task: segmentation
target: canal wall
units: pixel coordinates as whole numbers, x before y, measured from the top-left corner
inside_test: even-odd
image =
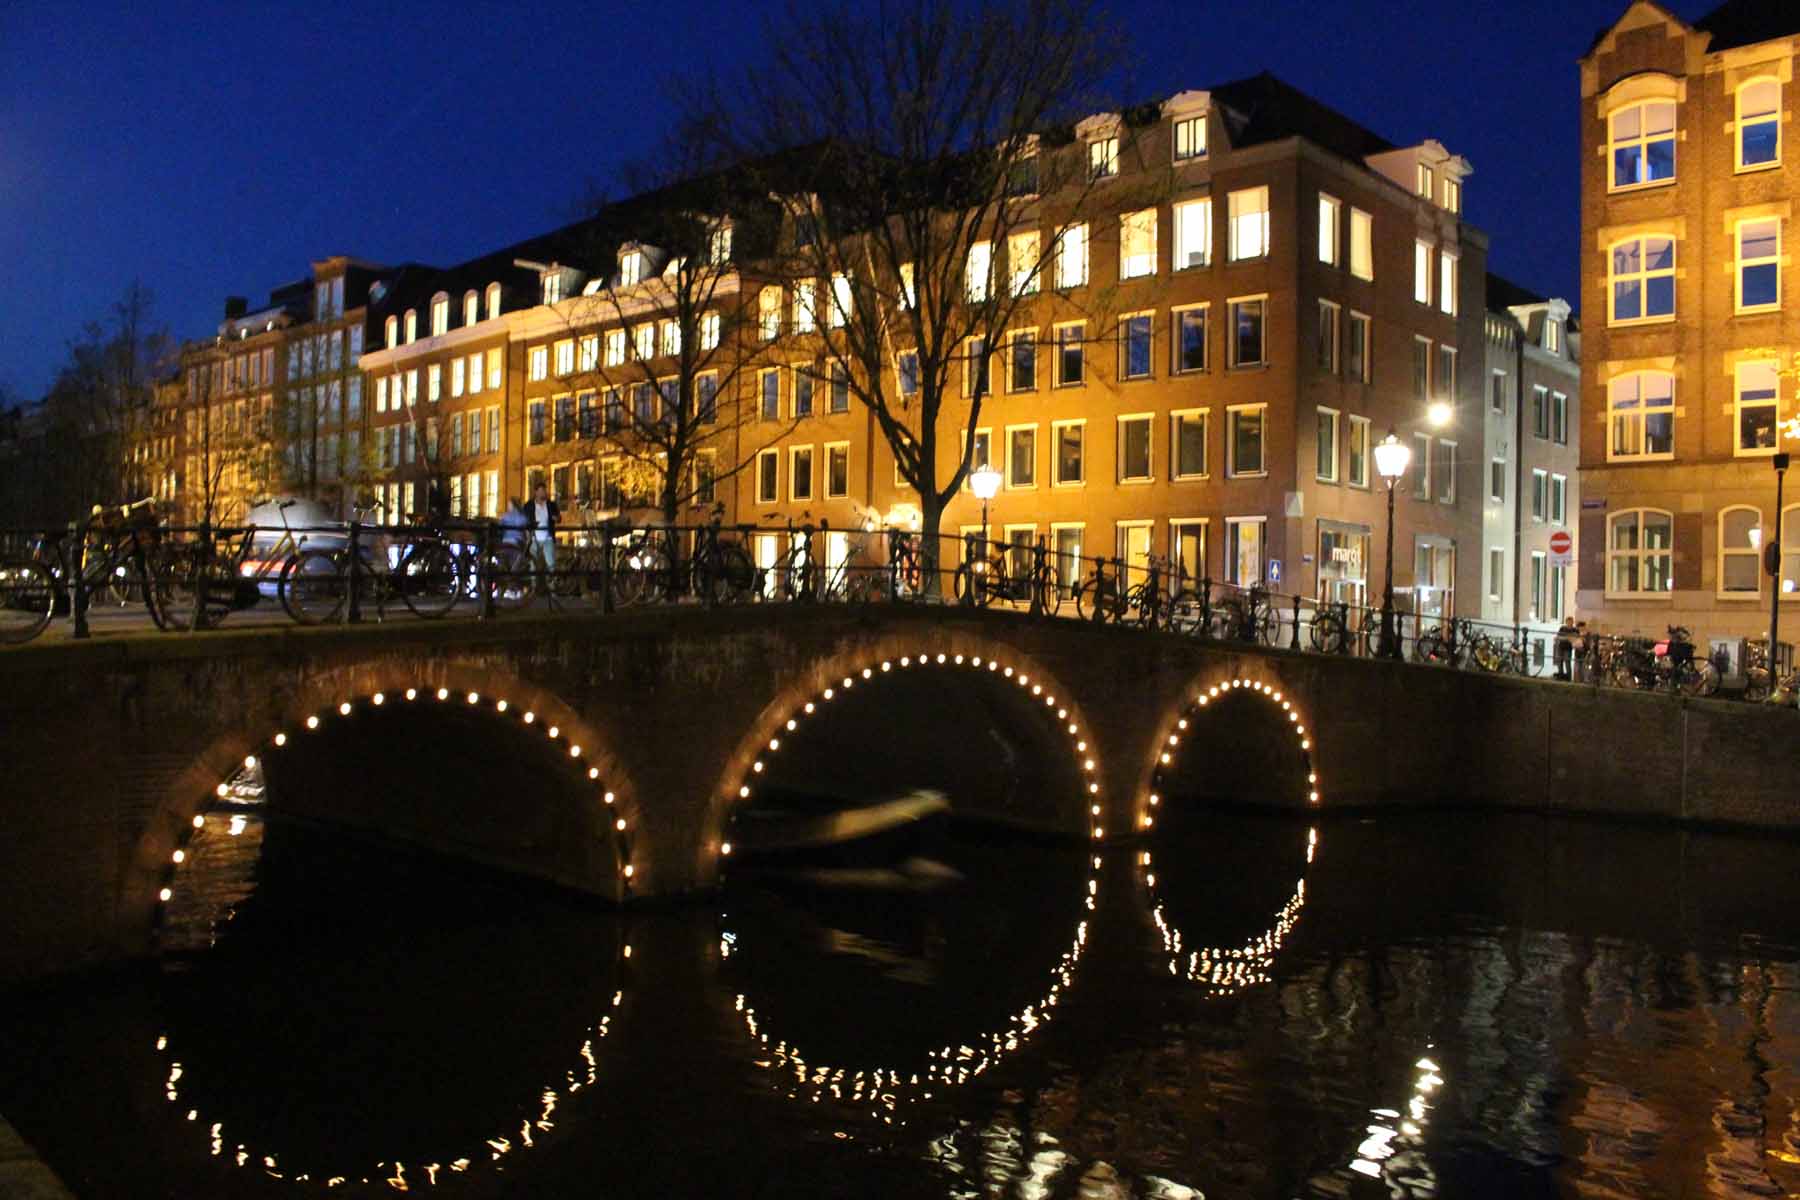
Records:
[[[420,704],[466,704],[518,732],[530,711],[531,771],[579,770],[568,809],[550,792],[451,786],[427,809],[417,795],[382,787],[354,801],[334,793],[299,814],[622,901],[706,888],[719,873],[732,809],[793,722],[825,721],[845,678],[868,690],[929,660],[930,687],[892,689],[848,726],[822,726],[847,747],[906,740],[929,728],[933,757],[987,755],[980,729],[962,735],[919,717],[940,696],[970,691],[977,670],[1022,731],[1027,708],[1042,717],[1033,753],[1067,759],[1099,815],[1059,795],[1008,820],[1082,838],[1129,839],[1145,829],[1162,755],[1182,759],[1202,781],[1263,738],[1305,738],[1323,811],[1471,806],[1800,831],[1800,808],[1790,798],[1800,767],[1800,718],[1792,711],[1213,643],[1009,614],[908,606],[817,609],[761,606],[320,629],[228,630],[196,637],[120,637],[0,651],[0,910],[8,913],[0,982],[148,953],[163,888],[180,885],[174,859],[217,790],[249,757],[270,755],[277,733],[293,739],[287,754],[326,753],[305,724],[415,689]],[[1195,710],[1196,695],[1236,679],[1263,685],[1256,698],[1289,705],[1273,722],[1244,719],[1244,706]],[[432,755],[429,739],[390,747],[395,757]]]

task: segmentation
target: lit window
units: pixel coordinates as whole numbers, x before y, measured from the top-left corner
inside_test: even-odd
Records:
[[[1208,414],[1203,410],[1175,412],[1171,417],[1171,475],[1175,480],[1200,479],[1207,475]]]
[[[543,304],[548,305],[558,303],[563,297],[563,280],[560,271],[548,271],[541,277],[541,300]]]
[[[1614,378],[1608,386],[1609,459],[1668,458],[1673,457],[1674,375],[1647,371],[1630,373]]]
[[[598,335],[585,335],[578,340],[578,370],[585,373],[594,371],[598,365],[599,343]]]
[[[967,253],[965,283],[967,299],[973,303],[984,302],[989,297],[992,277],[992,243],[987,241],[979,241],[970,246]]]
[[[1266,517],[1240,518],[1227,517],[1226,525],[1225,569],[1228,583],[1244,587],[1263,581],[1263,537]]]
[[[1780,219],[1773,217],[1739,222],[1736,227],[1737,245],[1737,287],[1736,304],[1738,311],[1772,309],[1778,306],[1780,295]]]
[[[1011,235],[1007,244],[1009,283],[1010,294],[1016,297],[1038,293],[1040,286],[1040,241],[1038,232],[1033,230]]]
[[[634,249],[619,254],[619,282],[621,286],[631,286],[643,281],[646,266],[644,253]]]
[[[1779,161],[1780,135],[1780,84],[1776,79],[1763,78],[1744,84],[1738,88],[1736,98],[1737,164],[1740,169],[1771,165]]]
[[[1085,285],[1088,277],[1087,225],[1083,223],[1070,226],[1063,230],[1058,249],[1057,262],[1057,287],[1061,290]]]
[[[1263,365],[1267,361],[1265,356],[1266,328],[1265,317],[1266,301],[1261,298],[1230,301],[1231,324],[1230,343],[1232,352],[1230,366],[1237,367]]]
[[[640,360],[647,360],[655,356],[656,326],[650,322],[646,322],[632,329],[632,339],[634,355]]]
[[[1427,305],[1431,304],[1431,245],[1423,241],[1415,241],[1415,263],[1414,298],[1416,302]]]
[[[1339,477],[1339,452],[1338,441],[1340,414],[1332,409],[1319,407],[1316,416],[1316,456],[1315,469],[1317,479],[1323,482],[1337,482]]]
[[[1722,595],[1755,595],[1759,593],[1761,572],[1759,556],[1761,513],[1756,507],[1732,506],[1721,510],[1718,515],[1719,528],[1717,574],[1717,592]]]
[[[1120,416],[1117,421],[1118,476],[1119,482],[1147,482],[1152,478],[1151,415]]]
[[[1348,440],[1348,483],[1356,487],[1367,487],[1370,446],[1370,421],[1367,417],[1351,416],[1349,420]]]
[[[1200,199],[1177,203],[1173,206],[1174,230],[1173,269],[1178,270],[1207,266],[1210,261],[1212,237],[1211,199]]]
[[[774,340],[780,332],[782,298],[781,289],[777,286],[771,285],[763,288],[759,294],[759,335],[764,342]]]
[[[1091,178],[1100,179],[1116,176],[1119,170],[1119,139],[1115,136],[1096,139],[1088,143],[1089,163]]]
[[[1204,114],[1174,122],[1173,135],[1173,158],[1178,161],[1204,157],[1207,153],[1206,118]]]
[[[438,402],[442,397],[442,365],[433,363],[427,367],[427,398],[429,402]]]
[[[417,339],[417,310],[408,309],[404,314],[403,321],[403,342],[409,345]]]
[[[1120,233],[1120,279],[1131,279],[1155,274],[1157,255],[1157,212],[1154,208],[1122,214]]]
[[[1618,243],[1610,250],[1610,320],[1615,323],[1673,317],[1675,307],[1675,241],[1672,237],[1652,235]]]
[[[1446,250],[1441,252],[1439,258],[1439,293],[1438,302],[1440,310],[1444,313],[1454,315],[1457,309],[1458,256]]]
[[[1006,465],[1007,487],[1023,489],[1035,487],[1035,455],[1037,426],[1027,426],[1011,427],[1007,429]]]
[[[1056,326],[1057,356],[1057,386],[1080,385],[1084,380],[1084,324],[1078,322]]]
[[[440,336],[448,331],[449,311],[449,299],[447,294],[440,293],[432,298],[430,311],[431,331],[432,337]]]
[[[679,322],[672,320],[665,320],[660,325],[659,333],[660,337],[660,355],[667,357],[679,356],[681,350],[681,328]]]
[[[897,357],[896,364],[897,383],[901,395],[906,396],[916,395],[920,389],[920,372],[918,355],[916,351],[909,350],[901,352]]]
[[[1610,595],[1665,595],[1673,589],[1672,560],[1673,516],[1665,511],[1645,508],[1624,510],[1608,517],[1606,593]]]
[[[605,339],[604,364],[609,367],[621,366],[625,361],[627,346],[627,335],[624,329],[615,329],[607,332]]]
[[[1447,178],[1443,181],[1443,207],[1454,214],[1460,212],[1461,204],[1461,183],[1455,180]]]
[[[848,275],[844,273],[834,273],[831,278],[831,296],[832,306],[828,315],[830,328],[841,328],[846,325],[852,313],[853,302],[851,285]]]
[[[914,264],[909,262],[899,265],[899,276],[900,290],[899,301],[901,308],[910,310],[916,306],[916,290],[914,276]]]
[[[1264,186],[1231,192],[1228,198],[1228,209],[1230,228],[1230,242],[1229,251],[1231,261],[1239,261],[1264,256],[1270,252],[1270,224],[1269,189]]]
[[[1543,344],[1545,350],[1551,354],[1560,355],[1561,349],[1562,326],[1561,322],[1547,318],[1544,325]]]
[[[732,226],[727,222],[721,221],[713,226],[709,233],[708,244],[708,263],[715,265],[725,264],[730,258],[732,251]]]
[[[1341,203],[1334,197],[1321,193],[1319,197],[1318,226],[1318,261],[1334,266],[1338,265],[1340,252],[1339,239],[1339,226]]]
[[[491,320],[501,315],[502,290],[499,283],[495,282],[486,287],[485,302],[486,319]]]
[[[1416,194],[1427,199],[1432,198],[1434,183],[1434,174],[1431,168],[1423,164],[1418,164],[1416,168]]]
[[[721,332],[721,315],[715,312],[709,312],[702,315],[700,322],[700,350],[705,351],[715,350],[719,345]]]
[[[1053,484],[1059,486],[1079,485],[1084,482],[1084,423],[1078,421],[1053,423]]]
[[[1179,373],[1202,371],[1207,368],[1207,341],[1208,307],[1199,307],[1175,310],[1172,315],[1174,323],[1174,372]]]
[[[481,296],[471,287],[463,296],[463,322],[465,326],[472,325],[481,319]]]
[[[1615,190],[1658,183],[1674,178],[1675,168],[1675,103],[1670,99],[1635,104],[1613,112],[1609,118],[1611,170],[1611,188]]]
[[[1123,379],[1147,378],[1151,373],[1152,349],[1152,316],[1148,314],[1137,314],[1123,318],[1121,324],[1121,354],[1120,372]]]
[[[1232,406],[1227,413],[1227,476],[1260,475],[1265,473],[1264,450],[1264,432],[1266,405]]]
[[[1365,280],[1373,280],[1372,235],[1372,215],[1359,209],[1352,208],[1350,216],[1350,270],[1355,277]]]
[[[528,355],[528,378],[532,381],[541,381],[547,377],[548,369],[548,351],[546,347],[540,345],[531,348]],[[480,372],[478,364],[474,373],[478,380]],[[475,384],[477,391],[480,385]]]
[[[794,289],[792,328],[795,333],[811,332],[816,327],[816,281],[812,279],[804,279],[796,282]]]
[[[1735,369],[1735,436],[1734,453],[1740,456],[1772,454],[1777,450],[1778,430],[1778,383],[1777,364],[1769,361],[1739,362]]]
[[[564,377],[572,373],[574,368],[574,339],[561,339],[554,344],[554,372],[559,377]]]

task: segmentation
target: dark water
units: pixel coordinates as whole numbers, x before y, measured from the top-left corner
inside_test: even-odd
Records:
[[[737,882],[715,905],[620,915],[566,898],[276,824],[203,839],[180,884],[166,965],[11,998],[0,1040],[0,1107],[83,1197],[254,1197],[407,1190],[475,1197],[1763,1197],[1800,1191],[1800,929],[1795,843],[1472,814],[1310,825],[1253,816],[1170,817],[1158,841],[1093,857],[1079,849],[951,843],[940,854],[962,880],[934,890]]]

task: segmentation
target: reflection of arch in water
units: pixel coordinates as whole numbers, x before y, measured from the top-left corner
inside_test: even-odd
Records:
[[[1136,855],[1141,881],[1149,895],[1152,914],[1168,957],[1169,973],[1201,985],[1209,996],[1223,997],[1272,980],[1273,960],[1299,918],[1306,901],[1306,877],[1316,856],[1319,840],[1317,827],[1307,828],[1305,862],[1288,900],[1274,913],[1267,930],[1233,946],[1193,946],[1173,922],[1158,895],[1152,852],[1145,850]],[[1307,774],[1308,806],[1318,806],[1320,798],[1318,776],[1311,758],[1311,738],[1292,700],[1268,683],[1242,676],[1198,690],[1193,701],[1161,738],[1140,818],[1141,828],[1153,828],[1165,781],[1171,777],[1183,739],[1195,714],[1227,695],[1238,694],[1263,698],[1287,717]]]
[[[540,716],[534,709],[514,705],[509,699],[419,684],[392,693],[380,690],[356,699],[346,699],[305,716],[291,729],[279,729],[265,740],[263,755],[284,753],[335,720],[354,719],[359,712],[381,709],[389,705],[454,705],[542,731],[555,753],[584,779],[608,814],[609,842],[617,862],[621,898],[629,895],[635,871],[631,825],[618,803],[618,796],[602,782],[600,766],[586,764],[582,744],[565,735],[560,725]],[[201,802],[165,864],[157,896],[159,925],[176,893],[176,875],[210,830],[209,822],[230,822],[233,811],[264,803],[262,759],[250,752],[214,787],[212,795]],[[227,830],[235,836],[241,827]]]
[[[1104,837],[1104,815],[1096,751],[1082,732],[1082,725],[1072,712],[1073,702],[1065,696],[1059,700],[1056,690],[1040,676],[1034,683],[1032,673],[988,655],[940,652],[891,656],[847,671],[837,682],[830,683],[760,729],[749,745],[749,753],[737,756],[748,761],[728,789],[728,803],[739,807],[753,797],[772,756],[781,750],[784,735],[797,732],[809,719],[822,714],[836,698],[858,686],[871,686],[880,676],[899,671],[937,670],[982,672],[1013,683],[1034,706],[1040,702],[1046,715],[1054,713],[1056,726],[1066,734],[1074,761],[1079,765],[1086,794],[1089,837],[1096,842]],[[731,842],[722,839],[717,847],[721,856],[731,854]]]
[[[775,1037],[761,1026],[755,1009],[742,992],[735,996],[734,1005],[752,1041],[768,1055],[758,1063],[785,1083],[787,1097],[816,1103],[828,1098],[866,1107],[874,1118],[893,1124],[902,1104],[930,1098],[936,1092],[961,1086],[1011,1055],[1054,1018],[1056,1008],[1070,988],[1088,940],[1089,922],[1078,921],[1071,943],[1049,975],[1047,990],[1036,1000],[1010,1016],[1003,1027],[982,1033],[959,1045],[927,1052],[926,1061],[907,1070],[886,1066],[851,1066],[810,1062],[796,1043]],[[1090,872],[1085,884],[1084,910],[1091,913],[1096,909],[1100,857],[1089,859]],[[736,934],[728,930],[721,933],[719,948],[722,959],[744,951]]]
[[[334,1188],[351,1183],[384,1184],[402,1192],[417,1184],[435,1185],[479,1167],[481,1162],[500,1163],[511,1153],[537,1146],[539,1138],[555,1129],[555,1109],[598,1081],[597,1045],[613,1032],[612,1020],[624,1001],[624,978],[612,996],[608,1012],[586,1030],[581,1046],[563,1076],[538,1089],[536,1117],[522,1118],[518,1128],[505,1128],[457,1156],[427,1163],[384,1161],[345,1171],[320,1169],[294,1170],[271,1148],[230,1142],[223,1121],[208,1121],[208,1115],[190,1107],[184,1115],[187,1121],[205,1129],[210,1156],[227,1160],[240,1168],[248,1168],[273,1178]],[[170,1063],[164,1086],[165,1101],[179,1106],[184,1068],[168,1035],[158,1036],[154,1049]],[[621,976],[625,960],[631,958],[631,945],[624,943],[618,957]]]

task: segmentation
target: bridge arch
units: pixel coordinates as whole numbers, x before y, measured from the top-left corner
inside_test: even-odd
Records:
[[[1220,676],[1214,675],[1183,693],[1163,722],[1143,770],[1136,800],[1133,824],[1140,832],[1153,829],[1184,748],[1191,749],[1195,739],[1193,728],[1198,717],[1222,699],[1240,695],[1262,700],[1286,722],[1306,778],[1306,808],[1317,808],[1322,792],[1315,748],[1317,731],[1303,711],[1299,699],[1275,683],[1245,672]]]
[[[639,836],[638,804],[619,759],[601,732],[552,692],[490,664],[437,663],[428,670],[375,661],[315,674],[244,724],[215,736],[163,792],[138,842],[126,887],[126,910],[143,912],[153,926],[176,886],[172,875],[185,859],[187,846],[205,826],[204,812],[228,792],[235,777],[247,769],[260,769],[269,756],[289,753],[332,723],[383,709],[441,706],[542,734],[544,746],[592,798],[592,828],[612,858],[606,879],[587,881],[580,886],[617,901],[627,900],[642,885],[650,857]]]
[[[789,737],[829,713],[832,705],[861,688],[880,688],[885,680],[931,671],[954,685],[979,673],[1004,684],[1064,743],[1083,790],[1080,835],[1096,844],[1104,838],[1108,822],[1099,749],[1086,714],[1070,688],[1034,656],[961,630],[935,628],[922,631],[890,632],[867,643],[844,648],[818,660],[779,687],[726,760],[707,809],[698,865],[701,879],[716,879],[723,858],[731,853],[726,829],[735,810],[754,796]]]

